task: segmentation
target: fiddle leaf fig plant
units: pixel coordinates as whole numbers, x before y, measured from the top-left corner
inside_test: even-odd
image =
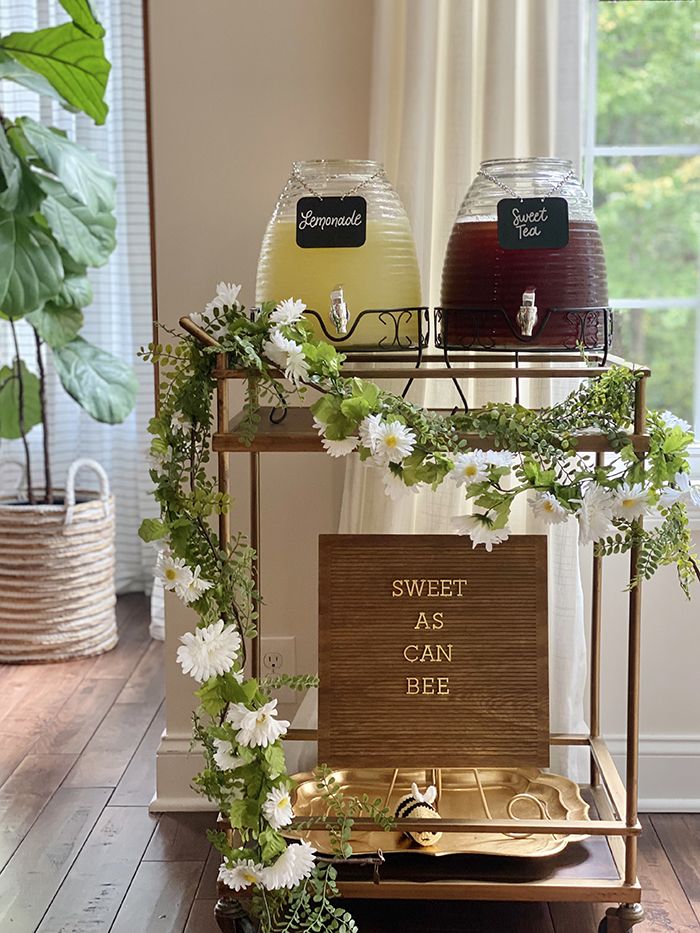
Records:
[[[0,438],[22,439],[25,453],[29,503],[38,501],[32,483],[28,433],[38,424],[44,424],[44,502],[53,500],[46,419],[46,361],[49,354],[63,387],[74,400],[97,421],[113,423],[123,422],[134,406],[137,385],[131,367],[81,337],[85,309],[93,298],[87,270],[105,265],[116,245],[115,179],[91,153],[69,138],[63,131],[23,116],[12,119],[0,112],[0,325],[9,328],[14,359],[0,369]],[[10,80],[43,95],[51,96],[71,111],[82,111],[99,124],[104,123],[108,109],[104,99],[110,67],[104,53],[104,29],[96,19],[87,0],[60,0],[71,21],[29,33],[17,32],[0,37],[0,80]],[[35,342],[35,375],[21,358],[17,324],[21,319],[32,328]]]

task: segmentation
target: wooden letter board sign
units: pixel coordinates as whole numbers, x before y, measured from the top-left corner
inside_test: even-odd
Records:
[[[549,739],[546,536],[514,536],[488,553],[483,547],[472,549],[470,539],[451,535],[325,535],[320,537],[319,604],[319,759],[332,767],[388,767],[549,766]]]

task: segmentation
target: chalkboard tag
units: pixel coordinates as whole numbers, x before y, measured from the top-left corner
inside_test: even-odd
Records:
[[[499,246],[504,249],[557,249],[567,246],[569,239],[568,204],[566,198],[552,197],[543,198],[503,199],[498,202],[497,209]]]
[[[364,246],[366,237],[367,202],[363,196],[329,197],[303,197],[298,200],[296,210],[296,244],[302,248],[354,248]]]

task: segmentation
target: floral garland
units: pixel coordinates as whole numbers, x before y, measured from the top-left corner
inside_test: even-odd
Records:
[[[447,481],[456,483],[476,508],[453,519],[454,530],[489,550],[509,537],[508,519],[515,497],[530,492],[530,507],[547,525],[577,519],[581,543],[593,542],[599,554],[619,553],[639,546],[638,578],[649,578],[661,564],[675,563],[685,593],[699,570],[691,549],[686,507],[700,505],[700,491],[689,482],[688,448],[693,439],[689,426],[669,413],[647,412],[651,450],[641,459],[629,442],[637,374],[622,366],[593,377],[553,408],[533,412],[519,405],[491,404],[481,410],[444,416],[426,411],[363,380],[342,375],[343,356],[328,343],[312,339],[303,318],[305,304],[293,298],[246,315],[238,300],[240,287],[221,283],[203,313],[189,316],[217,342],[212,348],[187,335],[174,344],[151,344],[141,355],[160,366],[160,414],[151,420],[150,473],[161,516],[141,523],[141,538],[162,543],[156,570],[164,585],[199,614],[198,628],[184,636],[177,655],[181,668],[200,684],[194,732],[204,751],[205,767],[194,782],[227,818],[240,843],[236,848],[224,832],[210,834],[223,859],[219,877],[232,891],[252,893],[251,910],[264,933],[316,930],[356,931],[351,915],[336,903],[334,859],[321,860],[306,841],[289,842],[282,832],[292,823],[292,780],[286,769],[282,741],[290,723],[278,718],[273,691],[284,685],[303,691],[318,684],[315,676],[245,678],[246,639],[255,637],[257,595],[251,572],[252,553],[241,534],[221,543],[211,528],[210,519],[229,510],[230,501],[208,473],[216,353],[227,354],[231,364],[248,372],[242,435],[250,442],[256,433],[261,402],[286,405],[292,393],[314,388],[322,395],[311,407],[324,448],[333,458],[355,453],[382,476],[387,495],[395,499]],[[353,816],[365,814],[387,829],[392,819],[380,802],[343,796],[326,767],[316,770],[316,779],[339,823],[330,833],[337,857],[348,857]],[[593,465],[575,450],[576,435],[591,430],[604,434],[618,455],[610,464]],[[464,434],[494,437],[496,450],[467,449]],[[639,519],[655,511],[660,520],[650,529],[642,528]]]

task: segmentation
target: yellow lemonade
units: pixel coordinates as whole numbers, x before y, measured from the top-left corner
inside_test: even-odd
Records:
[[[350,317],[348,332],[363,309],[375,309],[414,307],[421,305],[420,278],[412,235],[407,218],[399,216],[388,219],[367,220],[366,240],[363,246],[352,248],[302,248],[296,245],[296,222],[273,217],[269,224],[263,241],[257,273],[256,302],[277,301],[289,297],[299,298],[321,316],[329,333],[335,337],[337,332],[330,320],[331,292],[341,286]],[[375,316],[365,316],[345,345],[369,347],[393,344],[396,329],[391,321],[382,324]],[[417,311],[401,321],[400,334],[403,343],[416,341],[418,333]],[[318,338],[324,336],[316,321],[311,316],[308,320]]]

